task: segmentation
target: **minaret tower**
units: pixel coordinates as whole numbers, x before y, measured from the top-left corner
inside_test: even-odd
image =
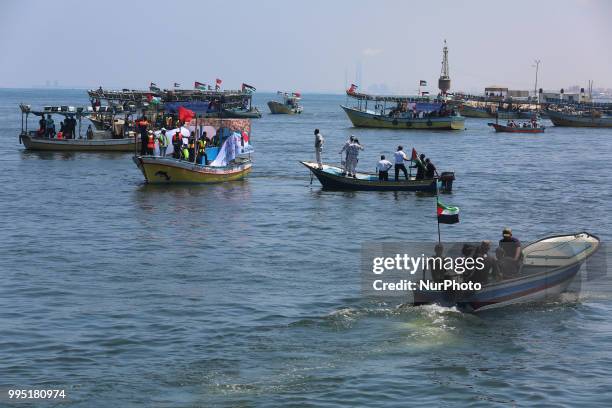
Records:
[[[440,90],[442,95],[444,95],[450,90],[451,82],[449,75],[448,54],[448,48],[446,44],[446,40],[444,40],[443,55],[442,65],[441,69],[441,73],[438,82],[438,86]]]

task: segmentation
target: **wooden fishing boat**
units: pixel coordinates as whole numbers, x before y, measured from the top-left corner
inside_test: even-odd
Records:
[[[413,176],[409,180],[401,179],[398,181],[391,180],[387,181],[380,181],[377,174],[365,173],[357,173],[355,178],[344,175],[344,171],[339,167],[323,164],[321,170],[316,162],[301,161],[301,163],[310,170],[313,175],[319,180],[323,188],[327,190],[366,191],[415,191],[435,193],[437,187],[440,191],[449,192],[452,190],[452,185],[454,178],[454,172],[444,172],[439,179],[428,179],[416,180]]]
[[[355,127],[382,128],[409,130],[411,129],[426,130],[461,130],[465,129],[465,118],[459,115],[449,116],[434,116],[419,118],[412,118],[408,116],[391,116],[378,114],[372,111],[362,110],[342,105],[341,106],[350,120]]]
[[[93,130],[90,137],[81,137],[81,120],[90,116],[92,112],[82,108],[71,110],[64,107],[46,107],[41,111],[32,110],[29,105],[20,104],[22,116],[22,125],[19,137],[19,142],[24,144],[25,148],[29,150],[50,151],[100,152],[133,152],[141,139],[132,132],[123,132],[123,121],[113,130]],[[74,119],[78,122],[78,127],[74,129],[75,134],[70,138],[60,137],[60,132],[54,130],[48,134],[45,129],[33,130],[28,130],[28,122],[30,114],[39,117],[57,116]]]
[[[226,166],[221,166],[217,167],[206,165],[202,165],[191,162],[168,157],[146,156],[135,156],[134,161],[143,174],[147,183],[156,184],[188,183],[195,184],[205,184],[218,183],[239,180],[245,178],[251,171],[252,163],[250,159],[241,157],[237,158],[231,163]]]
[[[519,127],[507,126],[499,124],[493,123],[488,123],[488,126],[492,126],[496,132],[515,133],[543,133],[545,129],[543,126],[539,127]]]
[[[20,139],[26,149],[30,150],[47,151],[64,151],[87,152],[132,152],[136,149],[136,144],[139,143],[139,139],[129,138],[115,139],[109,138],[94,140],[96,139],[62,139],[41,137],[35,136],[35,132],[29,132],[29,134],[21,134]]]
[[[523,262],[518,272],[498,281],[484,284],[481,290],[471,292],[447,292],[439,291],[417,292],[415,294],[415,304],[435,303],[445,306],[455,306],[464,311],[477,312],[507,306],[513,304],[539,302],[554,299],[567,290],[585,260],[596,252],[600,244],[599,238],[586,232],[574,234],[550,236],[530,244],[523,248]]]
[[[299,103],[301,96],[299,93],[291,93],[283,92],[279,91],[278,94],[282,96],[282,102],[276,101],[270,101],[267,103],[270,110],[272,114],[299,114],[303,112],[303,107]]]
[[[243,118],[252,119],[261,118],[262,114],[256,107],[249,109],[237,109],[239,108],[224,109],[220,115],[224,118]]]
[[[555,126],[568,127],[582,127],[605,128],[612,127],[612,116],[603,115],[593,112],[587,112],[580,114],[573,114],[550,110],[546,110],[545,113]]]

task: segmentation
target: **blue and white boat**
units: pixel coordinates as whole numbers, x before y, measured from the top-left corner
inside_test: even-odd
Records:
[[[518,271],[497,281],[484,284],[480,290],[469,292],[447,292],[441,291],[419,292],[415,293],[415,304],[421,304],[434,303],[449,307],[454,306],[461,310],[469,312],[478,312],[520,303],[540,302],[553,299],[565,292],[585,261],[596,252],[600,244],[599,238],[586,232],[576,234],[551,236],[537,241],[526,246],[522,249],[523,255],[523,261]]]

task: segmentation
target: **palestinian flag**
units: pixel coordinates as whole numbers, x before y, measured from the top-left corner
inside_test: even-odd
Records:
[[[174,84],[174,88],[179,88],[180,87],[180,83],[175,82]]]
[[[423,171],[425,170],[425,166],[424,163],[422,163],[414,147],[412,150],[411,160],[415,165],[416,166],[420,167],[424,170]]]
[[[161,91],[159,87],[158,87],[156,83],[152,82],[150,82],[149,90],[152,92],[159,92]]]
[[[257,90],[256,89],[256,88],[248,84],[244,83],[242,83],[242,92],[247,92],[251,93]]]
[[[452,206],[447,206],[440,202],[437,197],[437,213],[438,223],[447,224],[453,224],[459,222],[459,208]]]
[[[420,80],[420,84],[418,85],[423,86],[427,86],[427,81],[425,80]]]
[[[199,90],[205,90],[207,89],[206,84],[197,81],[195,82],[194,83],[194,89]]]

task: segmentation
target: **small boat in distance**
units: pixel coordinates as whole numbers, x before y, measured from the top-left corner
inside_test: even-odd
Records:
[[[439,178],[418,180],[414,177],[409,177],[409,180],[401,179],[398,181],[391,180],[387,181],[380,181],[377,174],[357,172],[355,178],[346,176],[342,168],[335,166],[324,164],[319,168],[316,162],[300,161],[304,166],[310,170],[313,175],[317,177],[324,189],[329,190],[362,191],[413,191],[434,193],[438,190],[442,192],[451,192],[454,179],[455,179],[454,172],[442,172]]]
[[[354,86],[346,91],[348,97],[356,100],[356,106],[352,107],[341,105],[354,127],[383,128],[407,130],[413,129],[442,130],[465,130],[465,118],[459,115],[455,109],[447,105],[445,101],[432,100],[422,97],[372,95],[355,92]],[[370,109],[367,107],[370,102]]]
[[[282,96],[282,102],[274,101],[270,101],[267,103],[270,110],[272,114],[299,114],[303,112],[303,107],[298,103],[301,99],[301,94],[297,92],[290,93],[284,92],[279,91],[278,94]]]
[[[566,127],[583,127],[604,128],[608,128],[612,127],[612,116],[602,114],[601,112],[595,110],[589,111],[564,112],[556,110],[549,110],[544,111],[555,126]]]
[[[47,106],[41,111],[32,110],[30,105],[20,104],[22,116],[22,128],[18,139],[28,150],[51,151],[106,152],[130,152],[135,150],[136,145],[140,139],[134,132],[128,131],[125,125],[127,119],[115,119],[111,116],[110,120],[113,126],[107,130],[92,129],[84,138],[82,134],[82,118],[88,119],[94,112],[88,108],[64,106]],[[40,117],[38,130],[28,130],[28,122],[30,114]],[[72,126],[65,125],[64,130],[53,120],[53,116],[62,118],[65,123],[73,123]]]
[[[493,123],[488,123],[488,126],[492,126],[496,132],[515,133],[543,133],[545,129],[543,126],[535,127],[509,126]]]

